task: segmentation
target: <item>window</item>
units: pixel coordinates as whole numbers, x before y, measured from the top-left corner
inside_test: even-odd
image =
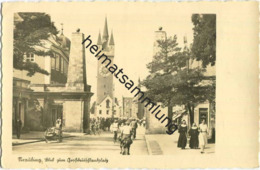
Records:
[[[60,63],[60,56],[58,55],[56,55],[56,70],[59,71]]]
[[[55,57],[51,57],[51,68],[54,69],[55,69]]]
[[[34,62],[35,61],[34,54],[30,53],[31,54],[26,54],[26,63],[27,61],[30,62]]]
[[[109,110],[107,110],[107,115],[109,115]]]
[[[110,106],[110,101],[108,100],[106,100],[106,108],[109,108]]]
[[[67,69],[68,65],[66,61],[64,60],[63,59],[63,63],[64,67],[63,65],[64,69],[64,74],[68,75],[67,74]]]
[[[102,114],[102,110],[99,110],[99,114]]]
[[[61,73],[64,73],[64,60],[65,59],[61,58]]]

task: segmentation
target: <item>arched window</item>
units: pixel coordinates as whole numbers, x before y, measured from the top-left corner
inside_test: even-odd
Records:
[[[110,108],[110,100],[106,100],[106,108]]]

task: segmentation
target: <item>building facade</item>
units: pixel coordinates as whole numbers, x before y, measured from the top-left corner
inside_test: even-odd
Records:
[[[33,84],[65,84],[67,81],[68,68],[69,58],[70,44],[70,40],[61,33],[61,35],[57,37],[52,35],[49,38],[50,43],[46,44],[47,48],[49,48],[51,52],[51,55],[45,56],[39,56],[35,54],[32,53],[28,54],[24,54],[24,62],[31,62],[36,63],[40,66],[39,67],[45,70],[49,73],[49,75],[45,75],[40,73],[35,73],[34,76],[29,76],[27,75],[28,71],[22,70],[24,71],[14,69],[14,77],[18,77],[29,81]]]
[[[23,129],[34,130],[46,130],[47,128],[55,126],[55,123],[58,118],[62,118],[62,126],[64,131],[83,132],[88,132],[90,116],[89,112],[90,108],[90,99],[93,94],[91,91],[91,86],[87,84],[86,69],[85,47],[82,43],[85,35],[78,30],[72,34],[72,41],[63,35],[63,30],[59,36],[49,35],[48,43],[44,43],[45,47],[44,48],[50,49],[50,56],[38,56],[34,54],[24,54],[24,62],[34,62],[50,74],[46,75],[37,73],[32,76],[27,76],[27,71],[22,71],[14,69],[13,80],[13,122],[16,122],[17,119],[21,119],[23,123]],[[22,23],[22,19],[16,16],[19,20]],[[38,49],[42,47],[34,47]],[[16,127],[15,123],[12,124]]]

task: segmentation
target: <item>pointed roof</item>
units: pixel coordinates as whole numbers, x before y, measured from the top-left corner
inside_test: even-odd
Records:
[[[105,19],[105,23],[104,27],[103,36],[102,38],[108,40],[109,35],[108,34],[108,30],[107,17]]]
[[[98,37],[97,45],[102,45],[101,36],[100,31]]]
[[[113,32],[111,32],[111,36],[110,40],[109,45],[116,45],[114,43]]]
[[[141,81],[139,76],[138,81],[138,86],[140,89],[141,85]]]

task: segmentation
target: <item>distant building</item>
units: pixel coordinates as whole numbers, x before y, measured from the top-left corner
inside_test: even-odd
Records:
[[[109,118],[118,117],[120,116],[120,108],[119,104],[114,96],[114,86],[113,81],[114,77],[105,66],[106,63],[102,63],[101,59],[99,62],[98,60],[97,71],[98,71],[97,76],[97,99],[95,103],[95,111],[94,116],[92,113],[92,116],[97,117]],[[99,32],[98,40],[97,44],[99,49],[102,49],[102,52],[111,60],[111,64],[113,64],[114,60],[114,54],[115,46],[113,34],[112,32],[110,37],[109,38],[107,19],[106,17],[102,38],[101,39],[101,34]]]
[[[133,112],[133,107],[134,103],[133,102],[133,98],[131,97],[123,97],[123,113],[122,117],[126,118],[130,118],[134,116],[132,115],[136,114]]]
[[[210,129],[209,135],[209,139],[212,135],[212,133],[211,129],[214,129],[215,127],[215,120],[216,116],[215,109],[216,111],[215,105],[216,107],[215,101],[206,101],[202,103],[197,103],[194,108],[194,117],[193,119],[194,121],[198,126],[202,121],[204,118],[206,123],[207,124],[209,129]],[[208,80],[206,80],[202,81],[200,85],[207,85],[208,83],[212,83],[212,81],[216,81],[216,66],[214,65],[215,66],[208,65],[206,68],[206,73],[205,71],[204,76],[208,77]],[[188,67],[192,69],[193,68],[202,68],[202,61],[190,60],[188,64]],[[186,45],[187,47],[187,43],[186,41]]]

